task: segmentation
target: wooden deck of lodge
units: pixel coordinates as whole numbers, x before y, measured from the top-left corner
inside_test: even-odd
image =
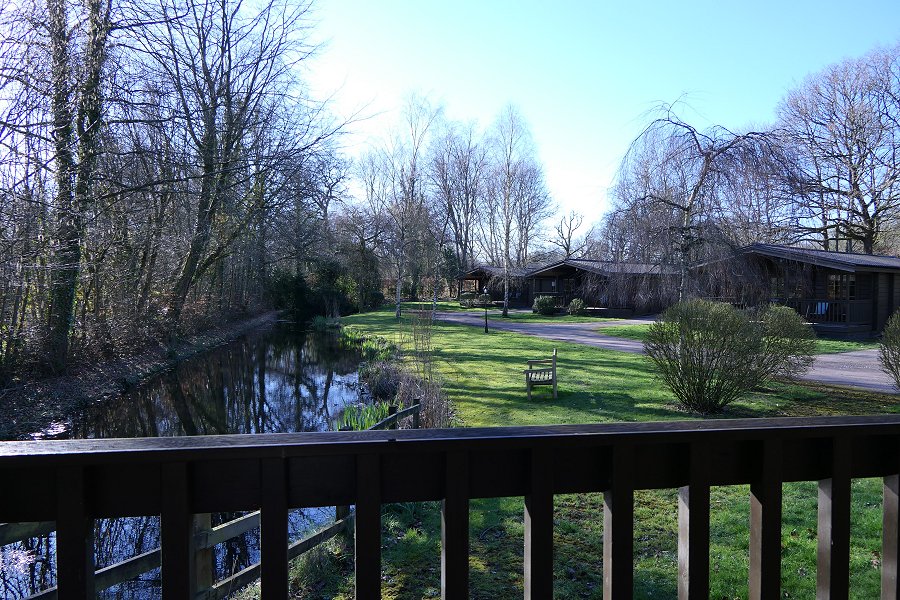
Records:
[[[633,586],[634,492],[643,489],[679,488],[678,598],[709,598],[710,486],[750,484],[750,545],[749,598],[760,600],[780,597],[782,483],[796,481],[819,482],[817,565],[818,598],[849,598],[850,485],[853,477],[884,477],[882,599],[898,599],[900,539],[900,416],[719,420],[656,423],[216,436],[106,440],[10,442],[0,444],[0,478],[17,482],[0,493],[0,522],[55,521],[57,530],[58,598],[94,598],[93,518],[162,515],[162,586],[164,598],[191,598],[196,593],[192,554],[194,513],[260,510],[262,598],[284,599],[288,592],[288,509],[355,504],[356,597],[379,598],[381,591],[381,507],[383,503],[443,500],[442,597],[469,597],[469,500],[477,497],[525,496],[524,581],[525,598],[551,598],[553,591],[553,500],[554,494],[604,492],[603,565],[604,599],[631,599]]]

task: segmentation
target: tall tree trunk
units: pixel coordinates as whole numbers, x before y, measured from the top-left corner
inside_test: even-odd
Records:
[[[50,262],[49,310],[47,328],[48,358],[49,366],[55,373],[65,369],[70,331],[73,318],[73,306],[80,259],[80,232],[81,224],[74,205],[72,178],[74,174],[74,158],[72,152],[72,111],[69,84],[70,79],[68,30],[64,0],[48,0],[50,40],[52,51],[52,79],[53,89],[52,102],[53,130],[56,170],[55,174],[56,192],[55,204],[58,215],[53,252]]]
[[[217,206],[218,187],[216,159],[215,155],[217,142],[215,118],[215,107],[211,107],[205,117],[203,142],[201,152],[203,159],[203,173],[193,232],[188,252],[181,263],[179,275],[170,297],[168,319],[173,330],[178,325],[185,302],[197,276],[200,262],[208,248],[212,233],[212,226]]]
[[[80,272],[85,211],[90,199],[92,178],[96,163],[102,107],[101,79],[109,29],[110,5],[100,0],[87,1],[87,39],[82,60],[83,66],[77,100],[77,111],[73,109],[73,95],[70,86],[70,41],[64,0],[49,0],[48,4],[53,86],[52,105],[56,171],[56,206],[58,217],[53,255],[50,260],[51,276],[47,329],[48,351],[48,364],[55,373],[65,370],[73,321],[75,296]],[[77,133],[77,157],[73,155],[73,123]]]

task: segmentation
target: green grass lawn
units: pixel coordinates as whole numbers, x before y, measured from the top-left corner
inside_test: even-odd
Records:
[[[492,305],[488,310],[489,321],[500,319],[521,322],[557,322],[580,323],[599,323],[620,321],[620,319],[584,316],[574,316],[566,314],[547,316],[533,313],[529,310],[524,311],[520,309],[509,311],[507,317],[503,317],[501,308]],[[437,310],[445,312],[465,312],[478,315],[483,317],[484,308],[469,308],[461,306],[458,302],[441,301],[437,303]],[[432,302],[422,302],[404,302],[400,305],[402,310],[432,310]],[[393,313],[393,308],[383,310],[389,310]]]
[[[878,348],[878,343],[873,341],[854,341],[827,339],[822,338],[817,339],[816,350],[816,354],[826,354],[846,352]],[[650,324],[637,324],[613,325],[601,328],[599,332],[605,335],[643,341],[645,337]]]
[[[608,323],[622,320],[618,319],[600,317],[582,316],[563,314],[548,316],[530,312],[509,312],[507,317],[503,318],[499,309],[493,311],[489,311],[489,318],[522,322],[555,323]]]
[[[450,301],[437,301],[437,310],[444,312],[472,312],[478,310],[461,306],[458,302]],[[401,302],[401,311],[412,310],[432,310],[433,304],[431,301],[420,301],[416,302]],[[391,305],[383,309],[392,313],[395,305]]]
[[[687,419],[697,417],[681,411],[642,356],[495,331],[485,334],[475,328],[435,322],[433,333],[434,357],[460,426],[520,425]],[[417,598],[440,597],[440,515],[437,503],[408,504],[385,507],[383,544],[384,598]],[[471,516],[471,574],[473,599],[522,595],[523,498],[473,500]],[[598,494],[558,496],[555,500],[555,596],[561,598],[602,598],[602,498]],[[677,491],[638,491],[635,509],[635,598],[675,598],[677,567]],[[897,413],[897,400],[894,396],[850,392],[772,383],[727,408],[722,418]],[[711,512],[711,599],[747,597],[749,493],[747,486],[713,488]],[[783,571],[784,598],[815,598],[816,516],[816,483],[785,484],[784,488]],[[878,598],[879,576],[881,486],[878,480],[858,480],[853,482],[852,598]],[[303,598],[352,598],[352,554],[348,546],[337,544],[329,547],[341,569],[318,568],[327,581],[307,586],[296,595]],[[528,402],[521,373],[526,359],[547,357],[555,346],[559,351],[559,399],[554,401],[548,391],[539,389]],[[388,311],[351,316],[344,323],[369,334],[378,334],[401,342],[409,337]]]

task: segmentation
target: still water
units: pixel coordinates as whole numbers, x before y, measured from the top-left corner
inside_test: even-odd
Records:
[[[59,429],[55,437],[106,438],[318,431],[331,429],[345,406],[359,401],[358,367],[361,361],[357,352],[343,346],[335,336],[298,333],[278,328],[245,337],[181,363],[174,371],[162,374],[119,398],[90,407]],[[49,534],[0,548],[0,598],[23,598],[55,584],[54,535]],[[95,528],[95,554],[98,569],[159,547],[159,517],[97,520]],[[259,560],[259,536],[258,529],[215,547],[215,578],[222,579]],[[100,593],[102,598],[159,598],[159,569]],[[297,539],[334,516],[334,507],[317,510],[292,511],[289,522],[291,540]],[[212,526],[237,518],[240,513],[212,514]]]

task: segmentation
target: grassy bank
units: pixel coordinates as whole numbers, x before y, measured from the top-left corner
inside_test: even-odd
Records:
[[[516,425],[686,419],[695,417],[680,410],[641,356],[493,331],[486,335],[476,328],[435,323],[433,337],[435,358],[460,426]],[[423,598],[440,596],[440,520],[437,504],[404,504],[384,509],[384,598]],[[521,594],[523,533],[521,497],[472,501],[471,536],[472,598],[510,597]],[[598,494],[557,496],[554,526],[556,597],[602,597],[602,500]],[[676,596],[677,542],[677,499],[675,490],[637,492],[635,511],[635,598],[670,598]],[[712,492],[711,584],[713,598],[742,598],[747,596],[749,503],[747,486],[715,488]],[[729,407],[722,417],[804,416],[830,414],[872,414],[898,411],[895,396],[838,393],[824,389],[772,383]],[[814,483],[784,485],[783,556],[784,598],[815,597],[816,515],[816,487]],[[853,482],[852,595],[854,599],[878,597],[881,497],[879,480],[861,480]],[[352,598],[352,566],[346,546],[331,546],[333,561],[320,572],[332,574],[323,582],[307,586],[296,595],[303,598]],[[555,346],[559,351],[559,397],[555,402],[546,390],[539,390],[528,403],[521,373],[526,359],[547,357]],[[348,317],[345,322],[353,328],[402,341],[405,326],[395,322],[390,311]]]

